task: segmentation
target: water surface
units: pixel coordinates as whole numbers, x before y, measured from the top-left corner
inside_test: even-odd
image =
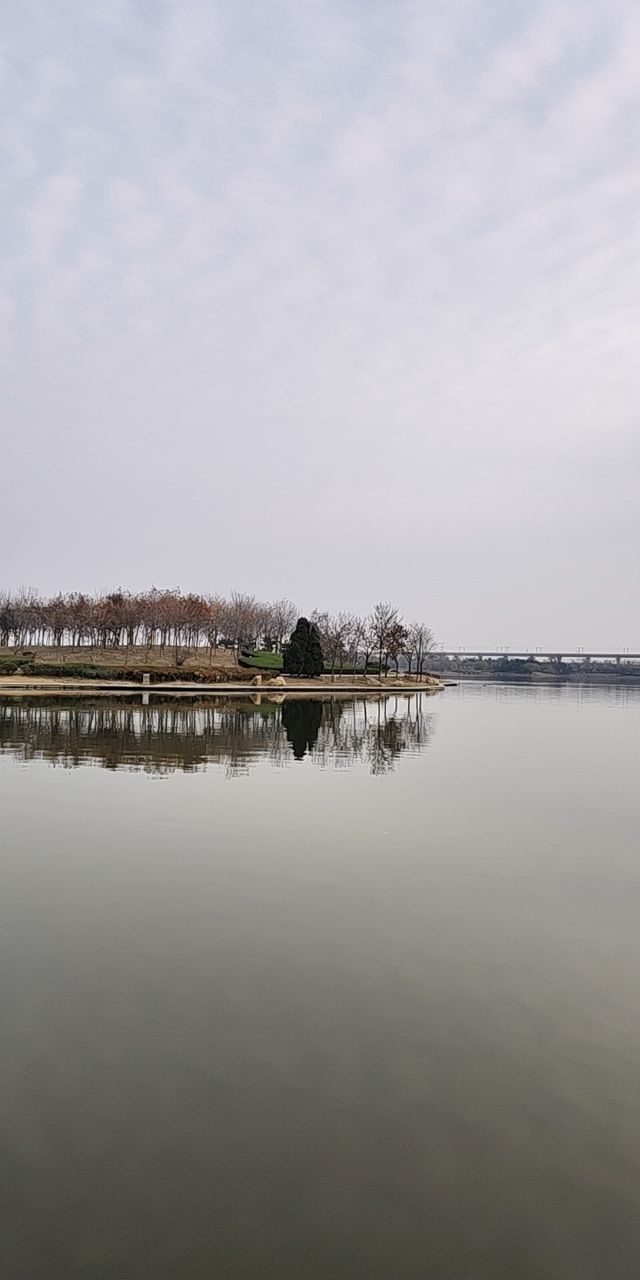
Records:
[[[629,1280],[640,1275],[640,794],[637,787],[640,696],[625,689],[471,687],[437,696],[369,702],[156,703],[0,701],[2,1057],[0,1061],[3,1276],[10,1280],[292,1279]]]

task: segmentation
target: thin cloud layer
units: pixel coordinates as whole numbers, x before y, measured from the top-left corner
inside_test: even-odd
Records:
[[[3,178],[0,299],[4,496],[0,518],[6,584],[61,588],[162,583],[204,590],[237,586],[267,595],[292,594],[303,606],[364,607],[381,596],[430,621],[447,644],[637,646],[640,611],[633,589],[638,526],[637,330],[639,241],[640,14],[632,3],[408,3],[177,3],[43,6],[28,1],[11,9],[1,65]]]

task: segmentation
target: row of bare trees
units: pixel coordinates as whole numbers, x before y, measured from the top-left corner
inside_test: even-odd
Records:
[[[36,591],[0,592],[0,646],[23,648],[44,646],[104,649],[125,649],[136,647],[178,652],[206,650],[210,660],[218,649],[262,648],[281,652],[299,616],[296,606],[287,598],[265,603],[248,594],[233,591],[230,596],[185,594],[178,589],[153,589],[136,594],[120,589],[94,596],[78,592],[43,598]],[[320,633],[325,663],[334,674],[369,666],[385,671],[392,662],[397,673],[401,659],[406,670],[420,674],[434,645],[433,632],[422,622],[405,623],[395,606],[380,602],[366,618],[345,611],[333,614],[316,610],[311,616]]]
[[[235,591],[227,598],[153,588],[147,592],[133,593],[119,589],[103,595],[90,596],[83,593],[60,594],[44,599],[32,590],[0,593],[0,646],[88,646],[101,649],[135,647],[186,650],[208,649],[210,657],[219,648],[238,649],[259,644],[270,650],[281,648],[296,621],[297,611],[293,603],[284,599],[268,603]]]
[[[398,674],[401,659],[408,673],[422,674],[429,654],[434,650],[434,634],[424,622],[405,622],[396,607],[386,602],[379,602],[366,618],[346,612],[334,614],[315,612],[310,616],[320,633],[325,662],[333,675],[358,666],[368,667],[373,666],[380,672],[385,671],[392,662]]]

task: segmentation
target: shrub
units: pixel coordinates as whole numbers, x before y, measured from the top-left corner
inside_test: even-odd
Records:
[[[121,667],[114,667],[76,663],[25,662],[18,659],[4,659],[0,660],[0,675],[12,675],[17,670],[34,677],[104,681],[119,681],[142,684],[145,668]],[[234,680],[243,680],[243,673],[231,669],[211,668],[201,668],[186,671],[176,666],[167,670],[150,670],[151,685],[164,684],[180,681],[191,683],[224,683]]]
[[[379,675],[379,670],[378,664],[369,663],[365,670],[361,664],[355,665],[352,663],[343,663],[342,666],[336,665],[334,674],[343,675]],[[332,670],[331,664],[324,662],[324,674],[331,674]]]
[[[5,675],[9,675],[14,674],[16,670],[20,670],[26,673],[32,670],[32,662],[18,658],[11,658],[7,659],[3,658],[0,661],[0,674]]]

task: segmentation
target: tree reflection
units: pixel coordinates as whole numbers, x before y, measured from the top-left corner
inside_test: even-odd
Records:
[[[298,760],[302,760],[307,752],[312,750],[316,744],[323,716],[323,704],[315,699],[289,699],[282,705],[281,721],[293,750],[294,757]]]
[[[212,764],[221,765],[230,776],[244,774],[261,757],[278,766],[310,758],[317,766],[339,768],[365,764],[374,775],[388,773],[404,753],[415,754],[428,747],[434,728],[434,713],[426,710],[430,695],[420,693],[404,697],[308,699],[261,700],[259,705],[222,698],[142,704],[120,697],[94,702],[65,698],[49,703],[40,698],[0,701],[0,750],[25,762],[41,758],[68,769],[88,762],[110,769],[138,769],[155,774],[198,770]]]

